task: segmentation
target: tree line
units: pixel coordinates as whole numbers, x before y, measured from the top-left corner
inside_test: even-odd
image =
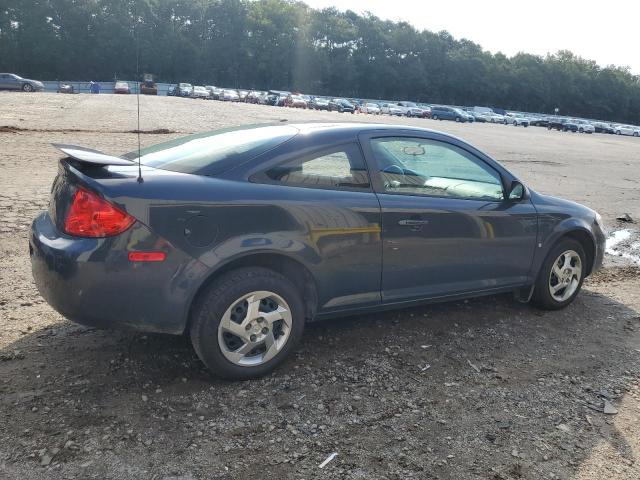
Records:
[[[134,78],[138,59],[140,72],[153,73],[158,81],[173,83],[180,81],[237,88],[294,90],[312,94],[374,99],[389,99],[460,105],[480,105],[551,114],[557,106],[562,114],[640,124],[640,79],[625,68],[613,66],[602,67],[565,50],[543,57],[522,52],[510,58],[501,53],[492,54],[470,40],[453,38],[449,33],[418,30],[407,23],[383,20],[371,14],[362,15],[330,9],[315,10],[300,2],[279,0],[0,0],[0,71],[14,72],[26,77],[47,80],[105,80]]]

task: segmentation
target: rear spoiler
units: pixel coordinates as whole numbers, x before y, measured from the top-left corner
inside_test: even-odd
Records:
[[[136,161],[126,159],[119,157],[107,155],[100,151],[78,146],[63,144],[52,144],[53,146],[61,151],[68,156],[78,161],[89,164],[101,166],[116,165],[136,165]]]

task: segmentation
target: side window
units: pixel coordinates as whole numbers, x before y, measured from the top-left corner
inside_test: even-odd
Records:
[[[354,143],[341,146],[313,154],[272,168],[265,172],[263,176],[269,181],[295,186],[318,188],[344,189],[370,189],[369,177],[358,145]]]
[[[455,146],[442,142],[416,138],[395,137],[397,138],[375,138],[371,140],[371,147],[375,157],[381,182],[386,192],[393,193],[494,201],[502,200],[504,196],[501,180],[499,174],[475,156]]]

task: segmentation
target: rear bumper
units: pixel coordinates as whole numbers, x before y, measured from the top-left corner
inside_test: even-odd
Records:
[[[34,219],[29,238],[29,247],[34,281],[41,295],[54,309],[73,322],[100,328],[118,328],[152,332],[179,334],[183,332],[186,325],[188,310],[193,294],[202,281],[206,270],[200,263],[188,257],[154,234],[144,225],[138,223],[118,237],[99,239],[69,237],[58,230],[46,212]],[[128,261],[128,252],[135,250],[164,250],[167,254],[167,261],[155,263],[138,263]]]

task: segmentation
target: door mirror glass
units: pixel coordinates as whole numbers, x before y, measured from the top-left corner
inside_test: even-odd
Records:
[[[509,200],[521,200],[524,198],[525,190],[523,184],[517,181],[513,181],[511,185],[510,191],[508,196]]]

